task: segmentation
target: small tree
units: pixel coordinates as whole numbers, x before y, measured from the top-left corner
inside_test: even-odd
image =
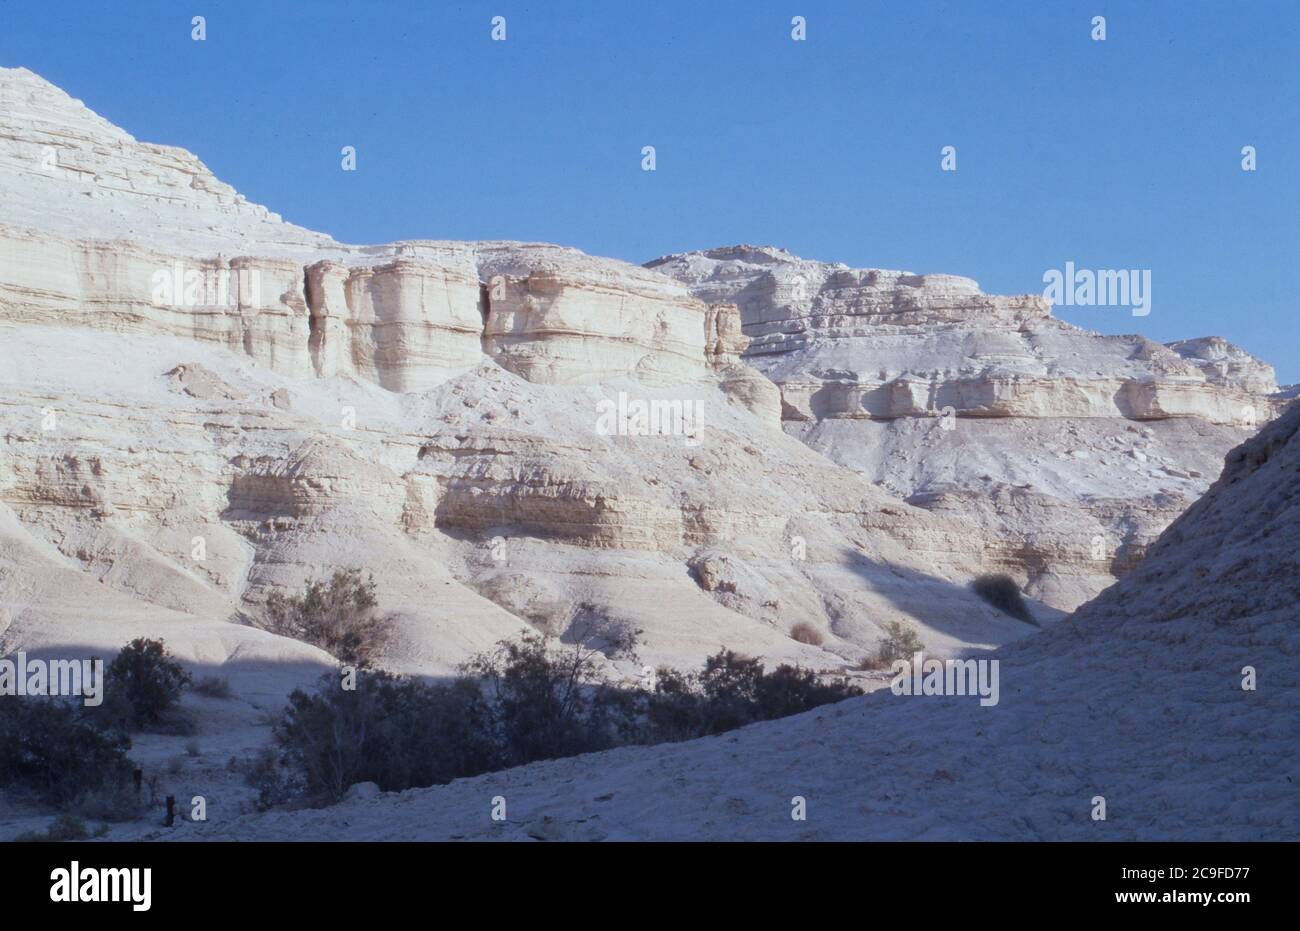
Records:
[[[704,668],[697,673],[685,674],[667,669],[658,670],[655,692],[646,698],[644,742],[673,741],[718,734],[758,721],[782,717],[862,694],[862,690],[842,680],[825,682],[813,671],[784,663],[769,674],[759,660],[725,649],[707,659]]]
[[[29,697],[21,699],[0,697],[0,785],[17,784],[36,792],[45,801],[61,806],[74,804],[87,794],[116,791],[130,783],[132,768],[125,753],[130,747],[130,739],[117,728],[100,729],[105,719],[97,715],[98,709],[84,707],[56,698]]]
[[[896,661],[911,658],[913,654],[924,650],[924,646],[915,631],[899,621],[891,621],[884,625],[886,636],[879,645],[875,654],[863,662],[863,668],[886,668]]]
[[[619,733],[628,729],[629,704],[616,700],[616,691],[602,680],[599,670],[600,649],[585,644],[591,639],[581,633],[574,642],[563,646],[539,634],[527,633],[518,641],[502,641],[494,651],[477,656],[461,668],[464,674],[481,680],[492,714],[499,742],[510,765],[579,754],[613,746]],[[631,656],[631,644],[625,638],[614,648]]]
[[[309,796],[327,802],[337,801],[356,782],[373,782],[386,791],[444,783],[494,768],[499,762],[483,693],[476,683],[461,679],[444,685],[430,685],[380,672],[365,671],[358,677],[355,689],[344,689],[336,675],[326,675],[314,695],[296,689],[274,732],[288,762]],[[267,807],[284,794],[272,761],[261,760],[254,776],[262,793],[262,807]]]
[[[124,647],[110,665],[108,671],[108,687],[113,699],[125,701],[133,724],[137,727],[158,723],[165,712],[178,701],[184,688],[190,684],[190,676],[178,662],[168,656],[163,641],[137,638]]]
[[[782,664],[759,680],[755,694],[755,714],[758,720],[770,720],[800,713],[822,705],[839,701],[862,694],[861,689],[850,685],[843,679],[825,682],[812,670],[786,664]]]
[[[754,709],[760,682],[765,671],[760,660],[728,650],[724,650],[706,659],[703,671],[698,677],[699,688],[705,700],[705,733],[714,734],[740,727],[755,720]]]
[[[374,578],[363,578],[357,569],[336,571],[328,582],[321,580],[310,582],[302,596],[286,596],[274,591],[267,599],[265,628],[271,632],[307,642],[322,648],[342,662],[360,667],[369,665],[374,655],[386,641],[391,627],[391,617],[375,615],[376,602]]]

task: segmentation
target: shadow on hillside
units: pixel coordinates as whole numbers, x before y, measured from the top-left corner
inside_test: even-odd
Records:
[[[1002,613],[982,600],[968,587],[912,569],[870,559],[855,549],[846,546],[841,553],[845,563],[870,591],[885,598],[901,612],[920,618],[929,627],[952,638],[968,642],[988,643],[996,647],[1038,632],[1041,628],[1037,628]],[[1026,596],[1025,600],[1030,612],[1046,627],[1067,615]],[[985,651],[975,649],[967,652],[980,653]]]

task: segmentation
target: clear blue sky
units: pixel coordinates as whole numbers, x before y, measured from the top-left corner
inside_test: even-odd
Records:
[[[743,242],[776,244],[809,258],[970,276],[995,293],[1040,292],[1048,268],[1150,268],[1154,310],[1143,319],[1117,308],[1059,308],[1062,318],[1107,333],[1139,332],[1160,340],[1218,333],[1276,364],[1281,381],[1300,381],[1300,329],[1296,277],[1300,244],[1300,2],[1193,0],[952,0],[553,2],[279,2],[0,2],[0,64],[28,66],[143,140],[180,145],[197,153],[218,176],[292,221],[354,243],[424,238],[545,240],[639,263],[669,252]],[[958,147],[958,171],[938,170],[943,145]],[[1259,171],[1240,170],[1240,148],[1257,146]],[[790,41],[790,18],[807,17],[808,41]],[[193,14],[207,16],[207,42],[189,38]],[[489,20],[507,17],[508,41],[491,42]],[[643,145],[657,147],[657,172],[639,170]],[[358,148],[358,171],[339,169],[344,144]],[[1107,16],[1107,41],[1090,41],[1090,19]]]

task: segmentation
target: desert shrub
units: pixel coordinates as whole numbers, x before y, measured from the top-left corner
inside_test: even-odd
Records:
[[[972,584],[972,588],[976,594],[995,608],[1012,617],[1034,626],[1040,626],[1026,605],[1019,587],[1010,576],[1003,574],[986,574],[976,578]]]
[[[118,822],[134,820],[144,814],[149,804],[154,804],[156,794],[152,780],[150,797],[146,799],[135,789],[133,781],[126,778],[124,773],[122,777],[107,781],[99,787],[85,791],[78,795],[70,807],[83,817],[112,822]]]
[[[585,643],[592,642],[585,633],[578,635],[575,642],[564,646],[543,635],[527,633],[518,641],[502,641],[494,651],[477,656],[461,669],[483,686],[494,737],[508,766],[613,747],[628,730],[632,708],[616,690],[602,682],[597,658],[602,651]],[[625,630],[610,648],[627,654],[632,648]]]
[[[229,699],[232,695],[230,684],[228,680],[217,676],[209,675],[198,680],[193,686],[193,691],[208,697],[223,699]]]
[[[274,733],[287,762],[300,778],[303,791],[313,800],[337,801],[352,784],[369,781],[388,791],[448,782],[457,777],[477,774],[499,765],[490,716],[482,690],[474,683],[461,679],[445,685],[429,685],[379,672],[366,672],[357,678],[355,689],[344,689],[337,676],[327,675],[314,695],[296,689]]]
[[[129,708],[131,723],[137,727],[162,724],[165,714],[178,702],[182,692],[190,682],[190,676],[181,665],[166,653],[164,641],[137,638],[124,647],[108,668],[109,707],[125,703]]]
[[[816,646],[821,646],[824,642],[824,635],[812,625],[806,622],[798,622],[790,629],[790,637],[800,643]]]
[[[887,668],[899,660],[909,660],[916,653],[924,650],[924,646],[914,629],[899,621],[889,621],[884,626],[886,636],[878,645],[876,653],[868,657],[862,664],[863,668],[872,669]]]
[[[653,692],[644,702],[644,733],[640,743],[671,742],[692,739],[709,732],[700,698],[697,676],[668,668],[662,668],[657,671]]]
[[[366,667],[389,636],[392,618],[376,614],[375,585],[372,578],[363,578],[357,569],[336,571],[328,581],[318,580],[310,582],[302,596],[285,596],[277,592],[271,594],[267,599],[265,628],[269,631],[316,645],[344,663]]]
[[[848,684],[843,678],[826,683],[814,671],[783,663],[770,673],[761,676],[755,689],[755,714],[757,720],[771,720],[803,712],[819,706],[839,701],[862,694],[862,690]]]
[[[354,783],[373,782],[386,792],[441,783],[495,769],[634,743],[689,739],[808,709],[862,693],[843,681],[823,683],[815,673],[785,664],[768,674],[758,660],[725,650],[708,659],[701,670],[690,674],[662,668],[652,692],[616,688],[603,680],[599,655],[635,658],[635,631],[605,626],[595,632],[570,630],[568,643],[531,633],[471,659],[451,683],[430,685],[379,672],[363,672],[348,690],[335,675],[324,676],[316,692],[295,691],[274,732],[288,777],[279,769],[275,753],[261,759],[245,778],[259,789],[259,807],[268,807],[296,795],[318,802],[336,802]]]
[[[758,660],[726,649],[707,659],[702,671],[690,675],[662,668],[657,675],[654,692],[647,698],[645,708],[646,731],[643,739],[647,742],[673,741],[720,733],[758,721],[774,719],[862,694],[862,690],[842,680],[823,682],[815,672],[784,663],[769,673]]]
[[[104,719],[94,716],[95,709],[60,700],[31,697],[19,700],[0,699],[0,785],[20,786],[34,792],[45,801],[61,807],[71,806],[92,793],[113,792],[130,786],[133,768],[126,756],[131,741],[121,729],[101,729]]]
[[[763,670],[758,661],[724,650],[707,660],[703,672],[688,673],[664,668],[658,671],[653,693],[647,697],[645,710],[646,730],[641,742],[650,743],[685,740],[721,732],[745,725],[755,719],[752,713],[756,678]]]
[[[758,686],[764,675],[764,668],[758,659],[742,655],[730,650],[724,650],[706,659],[703,672],[697,676],[698,693],[704,699],[703,708],[708,725],[704,733],[717,733],[743,726],[757,719],[756,711]]]
[[[56,842],[87,839],[91,837],[102,837],[108,833],[110,827],[106,824],[101,824],[92,835],[82,819],[73,815],[63,814],[56,818],[44,832],[27,832],[14,839],[19,842]]]
[[[232,757],[229,768],[243,772],[245,784],[257,790],[257,796],[254,804],[257,811],[265,811],[289,801],[295,794],[297,787],[292,779],[283,772],[279,764],[278,755],[274,749],[268,747],[263,749],[249,761],[242,763]]]

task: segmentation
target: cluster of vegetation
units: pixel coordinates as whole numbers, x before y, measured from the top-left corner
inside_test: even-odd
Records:
[[[168,716],[190,679],[181,666],[166,653],[163,641],[137,639],[126,645],[108,667],[104,703],[88,708],[80,698],[38,697],[0,700],[0,786],[25,790],[42,801],[62,809],[73,809],[87,816],[116,820],[137,816],[140,807],[133,766],[128,757],[131,730],[168,724]],[[49,839],[59,839],[72,820],[57,826]]]
[[[824,636],[819,630],[809,623],[800,621],[793,625],[790,631],[791,638],[801,643],[814,646],[821,646],[824,642]]]
[[[354,689],[345,689],[337,678],[327,675],[317,693],[294,692],[275,733],[301,789],[312,798],[337,801],[352,784],[371,781],[388,790],[448,782],[457,777],[483,772],[501,766],[500,749],[492,742],[490,714],[482,693],[473,683],[459,681],[446,685],[429,685],[379,672],[361,674]],[[286,794],[274,784],[263,759],[257,776],[262,788],[274,797]]]
[[[0,699],[0,785],[23,787],[48,803],[61,807],[72,805],[88,794],[112,791],[131,781],[133,768],[126,756],[130,743],[129,736],[91,708],[60,699],[30,697],[22,700]]]
[[[888,669],[898,660],[911,660],[914,654],[923,650],[924,646],[915,630],[899,621],[889,621],[884,626],[886,636],[879,644],[876,652],[865,659],[862,664],[863,669]]]
[[[26,832],[17,836],[15,842],[59,842],[104,837],[110,830],[109,824],[103,823],[92,833],[81,818],[66,813],[60,815],[42,832]]]
[[[191,685],[191,677],[180,664],[168,655],[163,641],[137,638],[123,648],[108,667],[105,706],[130,728],[139,729],[161,725],[167,720],[167,713],[176,705],[185,689]]]
[[[646,689],[625,689],[608,684],[600,673],[602,656],[633,657],[630,631],[599,637],[582,636],[567,644],[535,633],[504,643],[466,663],[460,676],[448,683],[428,684],[379,672],[359,672],[349,689],[339,676],[327,675],[316,692],[295,691],[275,731],[282,767],[272,758],[260,757],[247,773],[249,783],[258,788],[260,808],[298,798],[314,803],[336,802],[355,783],[372,782],[387,792],[435,784],[507,767],[632,744],[683,740],[718,733],[754,722],[793,714],[862,693],[844,682],[823,683],[813,671],[783,664],[769,673],[759,661],[725,650],[710,658],[698,673],[659,669]]]
[[[391,618],[376,614],[375,585],[371,577],[363,578],[358,569],[337,570],[329,580],[316,580],[309,583],[304,594],[287,596],[275,591],[267,599],[265,627],[271,632],[318,646],[343,663],[360,667],[368,665],[384,644],[391,626]]]
[[[534,633],[473,658],[450,683],[433,684],[366,669],[388,638],[392,618],[376,614],[375,582],[353,569],[310,583],[301,596],[271,595],[267,607],[267,629],[317,645],[356,669],[349,677],[325,676],[316,692],[295,691],[273,727],[279,753],[270,748],[242,768],[263,809],[291,802],[327,803],[339,800],[353,784],[371,782],[388,791],[437,784],[498,769],[621,746],[687,740],[801,712],[862,693],[844,680],[826,681],[815,672],[785,663],[768,672],[759,660],[723,649],[691,673],[661,667],[637,689],[612,686],[601,673],[605,658],[635,659],[636,631],[613,626],[571,632],[568,644]],[[108,668],[105,701],[98,709],[59,699],[0,702],[0,786],[20,786],[55,806],[110,820],[139,814],[141,803],[129,751],[129,731],[147,728],[185,734],[185,720],[172,714],[186,687],[215,698],[230,698],[229,682],[210,676],[195,684],[159,641],[138,639],[125,646]],[[1036,624],[1013,580],[1006,576],[980,576],[972,585],[977,594],[1009,615]],[[864,668],[886,668],[924,648],[914,630],[895,620]],[[83,822],[69,815],[32,839],[73,839],[89,835]],[[820,646],[824,635],[810,624],[798,623],[789,632],[799,642]],[[191,740],[189,756],[201,752]]]
[[[646,722],[644,742],[676,741],[717,734],[753,723],[788,716],[862,694],[862,690],[842,679],[826,682],[814,671],[783,663],[769,673],[759,660],[728,650],[723,650],[707,659],[701,670],[689,673],[665,669],[658,670],[654,690],[642,698]]]
[[[606,658],[634,660],[637,631],[606,623],[569,631],[570,642],[534,633],[473,658],[450,682],[432,684],[365,668],[387,635],[388,619],[377,616],[373,582],[347,570],[309,585],[301,597],[272,596],[268,605],[269,628],[311,640],[358,669],[345,676],[326,675],[315,692],[295,691],[273,727],[278,747],[239,767],[258,792],[258,807],[336,801],[354,784],[371,781],[386,791],[431,785],[502,768],[627,745],[686,740],[800,712],[862,693],[843,681],[825,682],[812,671],[784,664],[769,672],[758,660],[723,649],[694,673],[660,668],[635,689],[611,685],[602,671]],[[196,684],[160,641],[136,639],[109,664],[104,704],[94,709],[65,699],[0,703],[0,785],[19,785],[57,807],[110,821],[138,815],[142,807],[135,769],[127,757],[131,731],[146,729],[185,733],[174,709],[186,687],[219,699],[230,695],[228,682],[208,676]],[[57,823],[43,838],[81,837],[80,823],[72,819]],[[810,643],[816,630],[794,632]],[[187,754],[200,754],[198,743],[190,741]]]

